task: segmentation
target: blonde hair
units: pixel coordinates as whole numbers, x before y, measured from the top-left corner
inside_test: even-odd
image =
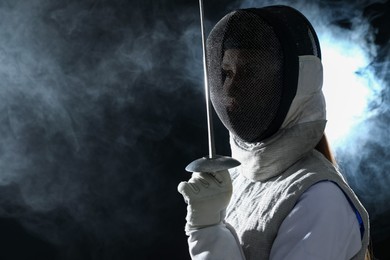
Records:
[[[325,133],[324,133],[322,137],[316,146],[315,149],[319,152],[324,155],[324,157],[328,159],[335,167],[337,167],[337,163],[333,154],[326,136]],[[372,244],[370,243],[369,243],[365,256],[365,260],[370,260],[374,259],[373,256],[372,248]]]

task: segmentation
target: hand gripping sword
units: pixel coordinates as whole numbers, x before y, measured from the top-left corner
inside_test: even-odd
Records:
[[[203,59],[204,81],[205,90],[206,106],[207,117],[208,135],[208,143],[209,153],[208,157],[203,157],[196,160],[190,163],[185,169],[189,172],[204,172],[213,173],[219,171],[230,169],[240,165],[240,162],[230,157],[218,155],[215,154],[215,149],[212,117],[211,110],[210,92],[208,82],[208,71],[207,62],[206,45],[206,41],[204,25],[204,12],[203,1],[199,0],[200,16],[201,27],[202,41]]]

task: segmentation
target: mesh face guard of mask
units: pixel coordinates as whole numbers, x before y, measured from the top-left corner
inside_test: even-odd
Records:
[[[313,28],[305,17],[295,9],[285,6],[272,6],[257,9],[244,9],[233,11],[221,19],[212,30],[207,41],[207,49],[211,100],[217,114],[225,126],[233,135],[246,142],[256,142],[264,140],[277,132],[282,124],[297,90],[299,62],[298,55],[314,55],[320,58],[320,50],[318,40]]]

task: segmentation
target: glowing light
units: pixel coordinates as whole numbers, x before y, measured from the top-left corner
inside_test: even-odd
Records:
[[[332,145],[337,149],[343,139],[353,131],[356,124],[364,120],[367,115],[367,106],[372,95],[372,92],[379,83],[369,65],[371,61],[370,53],[365,46],[362,39],[360,40],[352,35],[348,35],[348,31],[335,33],[329,29],[319,36],[321,44],[324,70],[324,84],[323,89],[327,104],[327,113],[328,123],[326,132]]]
[[[338,148],[342,146],[344,142],[355,133],[358,124],[362,125],[373,112],[368,110],[368,106],[381,90],[385,84],[383,79],[379,79],[370,65],[376,55],[377,47],[369,41],[376,37],[369,21],[365,19],[359,11],[365,7],[363,2],[358,1],[353,4],[336,4],[333,10],[322,8],[318,3],[307,1],[278,0],[278,4],[291,6],[299,10],[306,15],[313,25],[320,41],[324,71],[324,84],[323,89],[327,104],[327,115],[328,121],[326,131],[329,140],[336,153]],[[273,5],[275,1],[244,0],[240,5],[241,8],[248,8],[256,6],[262,6]],[[348,28],[340,27],[334,22],[341,18],[349,22]],[[335,17],[339,10],[343,12],[343,17]]]

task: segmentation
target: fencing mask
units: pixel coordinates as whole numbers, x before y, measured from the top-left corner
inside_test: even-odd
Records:
[[[320,50],[317,37],[312,27],[306,18],[299,12],[291,7],[283,6],[270,6],[262,8],[242,9],[231,12],[221,19],[212,30],[207,41],[207,49],[209,73],[210,97],[217,114],[225,126],[234,135],[245,142],[259,142],[269,137],[279,130],[282,124],[297,90],[298,74],[299,68],[298,55],[315,55],[320,57]]]

